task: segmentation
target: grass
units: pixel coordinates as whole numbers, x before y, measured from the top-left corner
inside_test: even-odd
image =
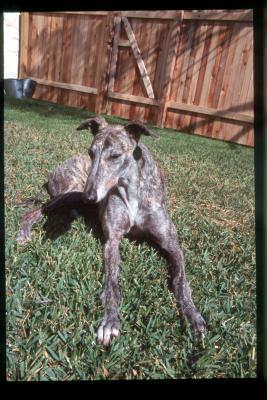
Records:
[[[159,140],[143,139],[161,165],[166,181],[168,210],[177,228],[185,257],[187,275],[192,287],[194,300],[207,322],[207,335],[202,343],[195,343],[187,327],[183,329],[175,304],[174,298],[167,288],[167,263],[146,243],[134,243],[125,238],[121,244],[122,265],[120,274],[122,331],[120,340],[113,343],[110,348],[103,348],[96,343],[96,328],[101,319],[103,311],[99,298],[103,282],[102,241],[81,219],[74,221],[66,233],[53,240],[46,237],[42,221],[34,227],[32,242],[24,246],[18,246],[15,240],[22,211],[15,207],[16,203],[37,193],[47,178],[48,172],[61,161],[87,148],[91,138],[87,131],[76,132],[76,126],[91,113],[84,110],[33,100],[22,101],[5,98],[5,214],[6,242],[7,380],[75,380],[207,378],[256,377],[256,335],[254,201],[254,176],[253,149],[165,129],[155,129],[160,136]],[[111,122],[119,119],[108,117]]]

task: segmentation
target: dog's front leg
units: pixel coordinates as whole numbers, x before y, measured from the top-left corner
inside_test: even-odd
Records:
[[[157,210],[154,214],[151,213],[146,219],[147,224],[146,227],[147,232],[151,234],[155,241],[167,255],[170,263],[171,269],[172,288],[176,299],[178,308],[190,324],[193,333],[202,335],[205,331],[205,321],[195,306],[191,296],[191,289],[185,273],[185,267],[183,254],[179,244],[176,229],[165,210],[162,208]]]
[[[120,326],[119,315],[118,309],[120,300],[120,295],[118,283],[119,266],[120,262],[119,243],[120,242],[117,238],[113,238],[106,241],[104,251],[105,273],[105,287],[103,292],[101,296],[102,303],[105,309],[104,319],[99,326],[97,336],[99,344],[108,345],[111,343],[112,339],[119,336],[119,330]]]

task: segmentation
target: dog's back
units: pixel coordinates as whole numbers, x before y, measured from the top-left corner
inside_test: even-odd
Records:
[[[47,188],[49,195],[53,198],[59,195],[75,191],[83,192],[90,168],[91,162],[90,158],[87,152],[73,156],[57,166],[49,175],[48,181]]]

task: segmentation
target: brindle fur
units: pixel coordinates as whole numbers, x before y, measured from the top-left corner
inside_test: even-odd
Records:
[[[78,202],[99,203],[99,215],[105,239],[104,252],[105,276],[105,284],[101,298],[105,311],[104,316],[97,333],[98,343],[109,346],[113,338],[119,337],[120,325],[119,312],[120,294],[118,282],[120,259],[119,245],[122,238],[129,233],[140,233],[152,238],[159,247],[167,254],[170,263],[172,288],[177,302],[177,307],[190,323],[191,328],[195,333],[202,334],[205,329],[205,321],[197,310],[192,300],[190,287],[185,274],[184,259],[179,243],[175,227],[166,210],[163,177],[157,164],[146,146],[139,142],[141,134],[156,136],[149,129],[139,122],[130,122],[127,126],[109,124],[101,117],[96,117],[83,122],[77,129],[91,129],[94,137],[89,150],[90,158],[86,155],[81,155],[73,157],[62,164],[51,173],[48,180],[48,191],[52,200],[41,209],[33,210],[31,221],[24,224],[18,238],[22,243],[29,238],[29,233],[34,220],[67,202],[72,203],[71,196],[76,195],[73,205]]]
[[[62,199],[64,198],[64,205],[68,205],[68,198],[73,204],[74,199],[80,200],[79,192],[83,191],[91,164],[90,158],[87,152],[77,155],[76,155],[65,161],[55,168],[49,175],[48,182],[43,185],[52,199],[54,199],[55,203],[59,203],[63,205]],[[30,210],[23,214],[21,224],[21,228],[17,237],[17,243],[23,244],[31,240],[31,231],[33,224],[42,219],[44,215],[43,211],[43,206],[42,206],[33,210]],[[20,204],[27,204],[27,199],[26,202]],[[78,192],[76,196],[74,195]]]

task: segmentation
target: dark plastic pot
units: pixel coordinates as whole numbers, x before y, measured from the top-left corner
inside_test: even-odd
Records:
[[[36,81],[26,78],[28,79],[23,79],[23,97],[30,98],[32,98],[33,95],[36,87]]]
[[[36,86],[36,81],[27,78],[25,79],[15,79],[9,78],[11,79],[5,79],[4,82],[4,88],[6,95],[17,98],[31,98],[35,90]]]

